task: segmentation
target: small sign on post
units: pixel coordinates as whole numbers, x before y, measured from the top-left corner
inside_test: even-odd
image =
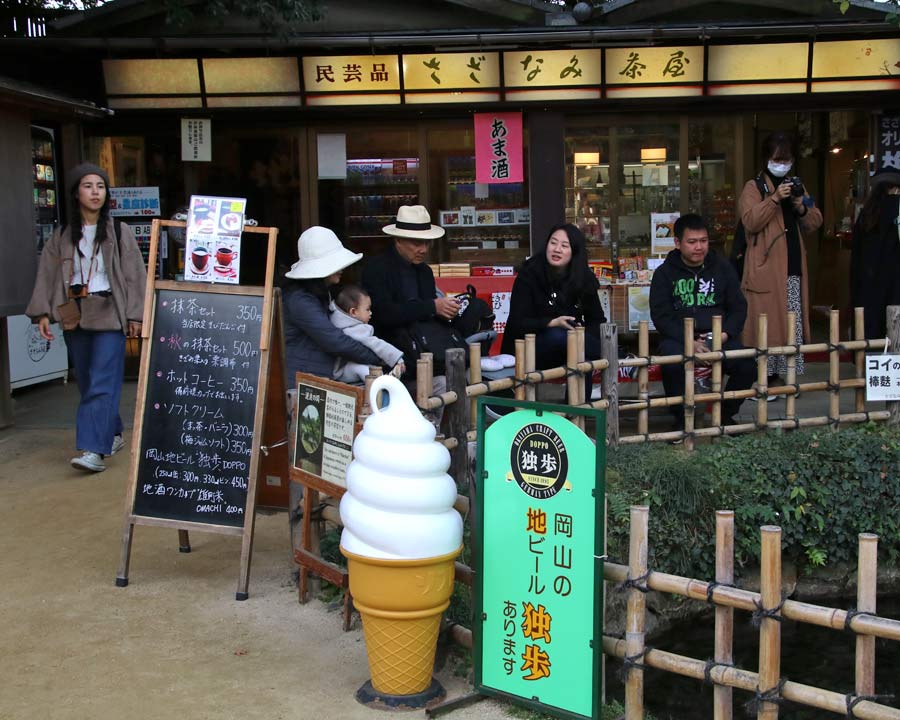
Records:
[[[866,355],[866,401],[900,401],[900,354],[883,354],[879,355]]]
[[[484,401],[478,400],[478,495],[474,641],[475,686],[478,692],[507,698],[541,712],[568,718],[600,718],[602,689],[601,654],[603,596],[605,413],[598,410],[489,398],[492,405],[500,404],[520,408],[484,429]],[[581,414],[594,419],[597,435],[594,442],[577,425],[555,413]]]

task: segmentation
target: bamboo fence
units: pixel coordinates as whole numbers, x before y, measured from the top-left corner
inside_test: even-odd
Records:
[[[694,324],[691,318],[684,319],[685,348],[681,355],[651,355],[648,322],[639,323],[637,355],[619,359],[617,328],[611,324],[601,326],[601,359],[584,359],[584,327],[569,331],[566,365],[540,370],[535,367],[535,335],[516,341],[514,376],[485,381],[480,370],[481,351],[478,345],[469,346],[469,384],[462,381],[466,374],[454,373],[459,380],[438,396],[427,393],[433,382],[433,362],[427,353],[417,363],[417,405],[428,412],[444,407],[458,418],[456,425],[468,428],[465,437],[457,436],[456,443],[475,440],[475,405],[477,397],[512,390],[517,400],[535,399],[541,385],[552,382],[566,382],[568,405],[606,409],[606,438],[609,445],[681,440],[690,451],[697,440],[758,431],[827,426],[835,430],[844,424],[900,419],[900,402],[889,403],[886,410],[867,410],[865,398],[865,352],[900,351],[900,307],[888,308],[889,338],[865,338],[863,308],[854,310],[853,339],[840,339],[839,310],[829,311],[829,342],[767,346],[767,315],[758,318],[758,345],[753,348],[721,350],[721,317],[714,317],[710,352],[693,353]],[[680,364],[684,366],[685,387],[683,396],[650,397],[649,367]],[[741,357],[755,360],[758,380],[747,390],[724,391],[723,362]],[[800,353],[826,353],[828,358],[828,381],[799,383],[795,361]],[[666,432],[650,432],[649,411],[679,405],[683,406],[683,429]],[[728,425],[721,406],[727,400],[757,398],[754,421]],[[796,400],[800,393],[828,393],[828,414],[811,417],[798,417]],[[637,374],[637,400],[618,399],[619,368],[630,368]],[[784,386],[768,386],[767,359],[784,355],[787,367]],[[710,392],[695,392],[696,368],[701,365],[711,366]],[[600,371],[601,398],[594,400],[585,397],[585,377]],[[783,419],[770,419],[766,397],[785,397],[785,410]],[[854,353],[854,377],[840,378],[841,353]],[[637,433],[621,434],[620,414],[637,415]],[[695,426],[695,411],[701,407],[709,408],[711,425],[701,428]],[[841,392],[853,392],[854,412],[840,413]],[[448,351],[447,365],[465,365],[463,351]],[[795,313],[787,313],[787,331],[792,339],[797,320]],[[461,399],[469,402],[467,410],[461,410]]]

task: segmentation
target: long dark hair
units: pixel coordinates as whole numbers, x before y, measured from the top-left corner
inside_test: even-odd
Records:
[[[888,196],[888,191],[893,185],[887,182],[881,182],[874,187],[870,192],[864,204],[859,216],[859,223],[866,232],[870,232],[876,229],[879,223],[882,204]]]
[[[798,150],[797,145],[793,137],[787,133],[782,131],[775,131],[770,134],[762,141],[761,150],[761,157],[764,169],[769,160],[779,151],[790,154],[792,161],[796,163],[798,156]]]
[[[572,256],[560,279],[562,287],[566,295],[571,298],[577,298],[584,294],[591,286],[591,280],[594,276],[588,265],[585,237],[581,230],[571,223],[565,223],[553,226],[548,233],[546,239],[540,249],[532,258],[542,269],[545,275],[550,278],[554,272],[547,260],[546,255],[547,246],[552,235],[560,230],[564,231],[569,241],[572,252]]]
[[[303,290],[312,295],[327,309],[331,300],[331,296],[329,288],[326,284],[324,278],[300,279],[285,278],[284,291],[289,291],[293,289],[298,289]]]
[[[71,196],[72,200],[69,212],[69,224],[70,236],[76,251],[82,236],[83,219],[79,199],[79,188],[83,175],[71,189]],[[100,210],[95,238],[95,243],[100,244],[106,239],[106,235],[109,216],[110,199],[108,186],[106,186],[106,193],[104,202]]]

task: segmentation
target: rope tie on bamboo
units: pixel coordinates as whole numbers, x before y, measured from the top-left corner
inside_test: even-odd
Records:
[[[713,659],[708,659],[705,664],[704,669],[704,684],[709,685],[714,685],[716,684],[711,675],[712,671],[717,667],[729,668],[733,668],[736,666],[731,663],[723,663],[717,662]]]
[[[855,608],[848,609],[843,628],[845,632],[853,633],[857,632],[852,629],[852,621],[855,617],[863,615],[872,616],[874,615],[869,612],[859,610]]]
[[[778,622],[783,622],[783,617],[779,614],[784,604],[786,598],[783,594],[780,602],[775,608],[764,608],[761,600],[753,600],[754,605],[757,609],[752,614],[752,626],[758,629],[763,619],[769,618]]]
[[[708,582],[706,594],[707,596],[706,600],[708,604],[715,604],[713,597],[714,592],[716,588],[721,587],[734,588],[735,585],[727,583],[721,583],[714,581]]]
[[[648,570],[645,574],[635,578],[627,577],[617,588],[623,590],[634,589],[645,594],[649,592],[649,588],[646,583],[652,571]]]
[[[438,402],[437,408],[430,408],[434,410],[444,407],[447,404],[442,395],[433,396],[429,397],[429,402],[436,399]]]
[[[620,681],[624,683],[627,681],[628,675],[632,669],[639,669],[641,670],[648,669],[649,666],[640,661],[644,659],[647,652],[653,649],[649,646],[645,646],[642,651],[630,656],[627,655],[622,658],[622,665],[617,672],[617,676]]]
[[[785,701],[781,694],[787,679],[782,677],[776,686],[765,691],[760,691],[758,687],[755,691],[754,698],[747,702],[744,707],[751,716],[757,715],[762,703],[771,703],[779,706]]]
[[[878,703],[885,702],[889,702],[894,699],[894,695],[856,695],[849,693],[845,696],[846,708],[846,716],[847,720],[853,720],[857,717],[854,711],[855,707],[860,703],[866,701]]]

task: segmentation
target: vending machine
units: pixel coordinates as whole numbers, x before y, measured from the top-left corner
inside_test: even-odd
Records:
[[[58,324],[51,324],[51,331],[56,339],[48,341],[41,337],[37,325],[32,324],[26,315],[8,317],[10,382],[13,389],[57,378],[66,379],[68,375],[68,363],[67,350],[61,329]],[[62,184],[58,171],[57,154],[54,131],[48,128],[31,126],[33,190],[34,242],[33,251],[40,255],[46,242],[50,239],[60,221],[59,208],[59,189]]]

